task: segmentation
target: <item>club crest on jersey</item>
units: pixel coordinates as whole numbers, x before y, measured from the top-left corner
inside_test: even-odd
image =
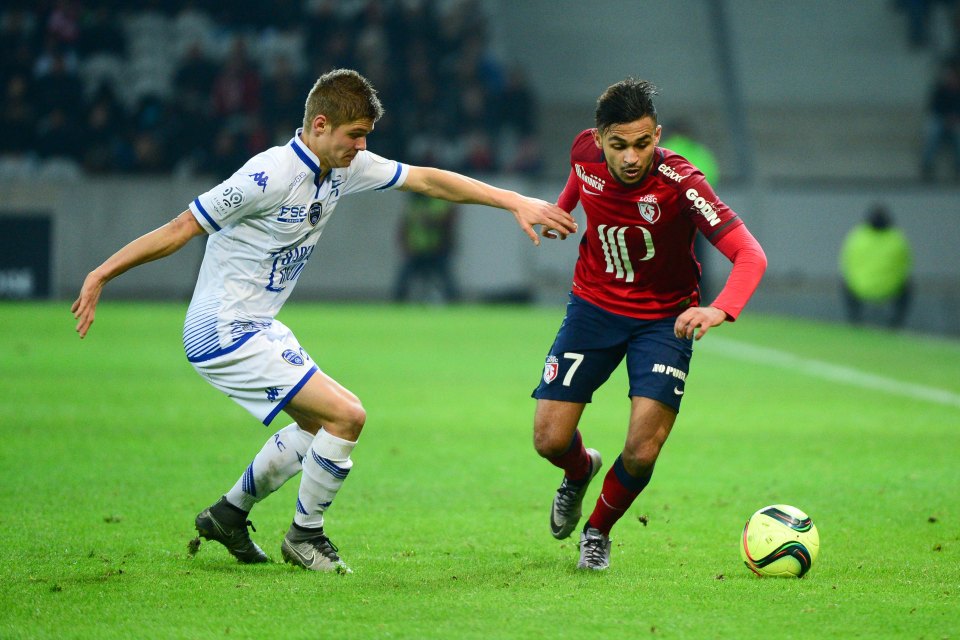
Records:
[[[310,206],[308,215],[311,226],[316,226],[320,219],[322,214],[322,203],[318,201],[317,202],[313,202]]]
[[[289,363],[296,366],[303,366],[305,361],[302,355],[291,349],[286,349],[282,354],[282,358]]]
[[[547,357],[545,364],[543,375],[543,379],[545,383],[550,384],[557,377],[559,365],[558,364],[558,358],[552,355]]]
[[[659,219],[661,213],[658,204],[647,202],[638,202],[637,204],[641,217],[649,223],[653,224]]]

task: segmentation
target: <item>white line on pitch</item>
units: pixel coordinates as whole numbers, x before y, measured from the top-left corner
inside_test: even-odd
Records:
[[[818,360],[799,356],[775,349],[757,346],[731,339],[709,336],[697,346],[701,349],[737,359],[785,368],[814,377],[859,387],[960,408],[960,395],[947,390],[897,380]]]

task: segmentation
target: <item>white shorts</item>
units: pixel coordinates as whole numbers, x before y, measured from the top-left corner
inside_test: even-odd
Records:
[[[275,319],[269,328],[256,333],[237,349],[220,357],[200,362],[192,362],[196,371],[212,385],[242,406],[264,424],[268,425],[318,369],[290,329]]]

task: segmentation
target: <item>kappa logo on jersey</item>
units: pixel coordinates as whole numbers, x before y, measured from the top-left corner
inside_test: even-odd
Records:
[[[652,224],[656,222],[660,217],[661,213],[659,207],[656,203],[638,202],[637,204],[641,217],[648,222]]]
[[[303,366],[305,362],[303,356],[295,351],[288,349],[282,353],[282,358],[289,363],[295,366]]]
[[[311,204],[309,210],[309,221],[312,226],[316,226],[320,219],[322,215],[322,203],[318,201]]]
[[[282,388],[276,387],[271,387],[264,390],[266,394],[267,400],[271,402],[275,402],[279,397]]]
[[[658,166],[658,171],[667,177],[679,183],[687,177],[681,175],[675,170],[671,167],[663,163]]]
[[[585,184],[590,186],[600,192],[604,191],[605,181],[602,179],[586,172],[581,165],[577,164],[576,163],[575,168],[577,175]]]
[[[549,384],[557,378],[559,365],[558,364],[558,357],[550,355],[546,359],[543,375],[543,379],[545,383]]]
[[[691,188],[687,190],[685,194],[693,205],[710,224],[711,227],[720,223],[720,220],[712,204],[702,197],[696,189]]]
[[[264,192],[267,185],[268,177],[265,171],[261,171],[253,174],[248,174],[255,182],[257,186],[261,187]]]

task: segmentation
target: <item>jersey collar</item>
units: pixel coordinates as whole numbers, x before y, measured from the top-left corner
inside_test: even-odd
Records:
[[[304,129],[299,128],[290,142],[290,146],[305,165],[318,176],[321,172],[318,158],[307,146],[300,137]]]
[[[318,158],[307,146],[300,137],[304,129],[299,128],[290,142],[290,146],[303,163],[314,173],[314,178],[313,183],[316,190],[314,197],[319,197],[321,185],[320,175],[322,171],[320,167]],[[325,181],[329,179],[333,172],[332,168],[325,178]]]

